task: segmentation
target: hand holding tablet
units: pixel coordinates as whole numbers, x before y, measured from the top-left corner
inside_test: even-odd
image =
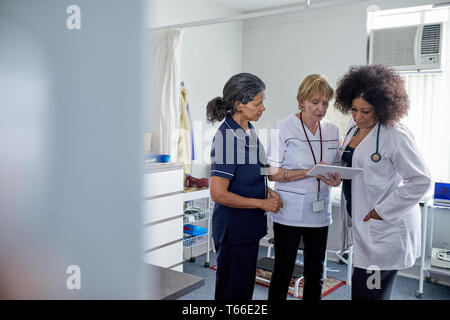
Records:
[[[319,175],[326,177],[327,177],[329,172],[334,175],[335,173],[339,173],[339,177],[342,179],[352,179],[357,175],[362,172],[363,172],[363,169],[337,166],[327,165],[321,164],[317,164],[307,172],[308,177],[309,176],[313,176],[317,177]]]

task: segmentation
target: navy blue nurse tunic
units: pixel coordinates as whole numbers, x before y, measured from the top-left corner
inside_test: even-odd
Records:
[[[252,298],[259,244],[259,240],[267,234],[267,220],[263,209],[251,209],[231,208],[216,202],[214,208],[212,222],[212,235],[216,249],[218,266],[216,277],[216,291],[215,296],[217,300],[240,299],[248,300]],[[264,148],[256,136],[253,126],[249,122],[249,127],[252,133],[253,139],[237,124],[231,116],[227,116],[217,132],[212,143],[211,154],[211,176],[219,176],[230,180],[228,191],[247,198],[266,199],[266,179],[265,175],[266,165]]]

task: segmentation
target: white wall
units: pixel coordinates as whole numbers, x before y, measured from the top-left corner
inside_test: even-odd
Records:
[[[210,146],[212,137],[218,126],[206,123],[206,104],[216,96],[222,96],[223,87],[228,79],[234,74],[241,72],[242,22],[232,23],[186,29],[181,50],[181,78],[184,82],[189,95],[189,103],[194,129],[196,154],[197,158],[194,162],[192,176],[197,177],[209,177],[209,172]]]
[[[228,7],[217,3],[211,0],[147,0],[147,25],[149,28],[162,27],[183,23],[208,19],[212,19],[230,15],[234,15],[235,11]]]
[[[246,21],[244,25],[243,48],[243,71],[255,73],[265,81],[267,86],[266,95],[266,112],[257,125],[260,128],[271,128],[277,120],[297,110],[296,94],[298,87],[305,76],[311,73],[324,73],[335,88],[338,79],[348,70],[349,66],[357,64],[366,64],[367,40],[366,28],[367,18],[366,12],[369,2],[361,4],[256,19]],[[376,3],[382,10],[433,3],[429,1],[406,1],[381,1]],[[349,118],[343,116],[331,106],[326,117],[339,124],[343,131]]]
[[[188,92],[190,109],[194,128],[196,151],[197,157],[193,164],[192,176],[197,177],[209,177],[209,159],[211,139],[217,127],[206,123],[206,103],[217,96],[222,95],[223,86],[232,75],[241,72],[243,22],[237,22],[220,24],[189,28],[184,29],[181,50],[180,76]],[[238,14],[238,12],[209,0],[151,0],[152,6],[148,27],[156,27],[227,16]]]

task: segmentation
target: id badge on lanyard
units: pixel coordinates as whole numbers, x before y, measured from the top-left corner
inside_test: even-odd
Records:
[[[320,199],[320,180],[318,180],[318,187],[317,196],[317,200],[313,202],[313,213],[320,212],[325,210],[325,201],[324,199]]]
[[[313,202],[313,211],[314,213],[324,211],[325,209],[325,202],[322,198],[322,200],[320,200]]]
[[[321,180],[317,179],[318,184],[317,193],[317,200],[313,202],[313,213],[321,212],[325,210],[325,201],[324,199],[320,199],[320,181]],[[317,164],[316,158],[311,144],[308,136],[304,127],[304,125],[302,119],[302,112],[300,112],[300,118],[304,133],[310,148],[314,161],[315,164]],[[320,162],[322,162],[323,148],[322,143],[322,139],[321,126],[319,121],[320,146],[320,151],[321,149],[320,158]]]

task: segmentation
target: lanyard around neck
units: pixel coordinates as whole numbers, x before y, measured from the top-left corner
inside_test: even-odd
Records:
[[[304,125],[302,118],[302,112],[300,112],[300,119],[304,133],[311,151],[314,161],[315,164],[317,164],[317,162],[313,149]],[[320,162],[322,162],[323,147],[322,143],[322,139],[321,126],[319,121],[319,127],[320,145]]]
[[[302,110],[300,113],[300,119],[302,126],[304,132],[314,160],[314,164],[317,164],[317,162],[312,146],[305,128],[302,118]],[[321,126],[319,121],[319,127],[320,145],[320,162],[322,162],[323,149],[322,140]],[[318,195],[319,197],[320,189],[320,181],[321,180],[317,179],[318,183]]]

